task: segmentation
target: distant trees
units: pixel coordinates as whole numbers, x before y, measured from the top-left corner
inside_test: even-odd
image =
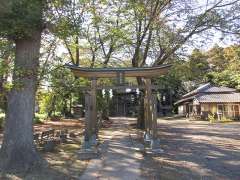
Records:
[[[188,58],[188,65],[190,70],[189,79],[191,81],[195,81],[196,83],[203,82],[206,74],[206,72],[208,72],[210,67],[209,66],[207,59],[207,55],[206,55],[199,50],[197,49],[196,48]]]
[[[219,64],[215,64],[212,70],[213,71],[209,73],[210,80],[219,85],[221,85],[236,88],[240,90],[240,45],[234,45],[224,48],[220,48],[218,49],[222,49],[222,58],[217,62],[221,62]],[[214,55],[210,53],[209,56],[210,58],[214,57]],[[217,55],[219,54],[217,53],[216,53]]]
[[[201,51],[198,49],[193,50],[192,54],[188,56],[185,60],[179,60],[174,63],[173,67],[168,75],[159,79],[160,83],[158,84],[167,86],[176,93],[180,96],[175,98],[177,99],[187,91],[192,90],[187,86],[191,85],[190,88],[194,88],[198,86],[202,83],[210,82],[220,86],[225,86],[235,88],[240,90],[240,45],[232,45],[228,47],[224,48],[217,45],[216,44],[213,48],[207,51]]]
[[[55,66],[49,74],[48,85],[48,89],[47,93],[43,96],[41,96],[41,101],[42,105],[41,106],[41,110],[45,113],[47,113],[49,117],[56,115],[55,113],[57,112],[64,116],[69,117],[71,116],[71,109],[74,104],[83,103],[83,91],[81,91],[81,86],[87,86],[87,80],[83,79],[76,79],[69,69],[65,68],[60,65],[55,65]],[[41,91],[44,93],[44,90]]]

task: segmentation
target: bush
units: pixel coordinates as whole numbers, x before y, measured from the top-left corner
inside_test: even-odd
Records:
[[[47,116],[48,115],[44,114],[35,113],[34,122],[34,124],[42,124],[43,122],[47,117]]]
[[[214,114],[208,114],[208,119],[210,122],[211,123],[217,122],[216,121]]]
[[[0,128],[3,128],[4,124],[5,116],[5,114],[1,113],[0,116]]]

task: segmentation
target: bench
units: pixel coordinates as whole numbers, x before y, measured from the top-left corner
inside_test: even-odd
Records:
[[[41,137],[41,141],[54,139],[54,135],[55,131],[54,129],[49,129],[51,130],[44,131],[42,132]]]
[[[34,141],[35,143],[44,147],[44,149],[47,149],[47,151],[54,149],[55,145],[60,143],[63,142],[63,143],[67,142],[68,129],[67,131],[67,129],[59,131],[55,131],[54,129],[49,129],[51,130],[42,131],[44,132],[34,134]]]
[[[49,129],[51,130],[44,131],[41,133],[35,133],[33,136],[34,142],[36,142],[38,144],[41,142],[48,140],[50,140],[54,138],[55,130],[53,129]]]
[[[53,129],[49,129],[51,130],[44,131],[41,133],[35,134],[34,137],[36,139],[36,143],[38,143],[42,147],[44,151],[49,152],[50,152],[54,151],[57,144],[60,144],[60,139],[57,137],[55,137],[55,130]]]

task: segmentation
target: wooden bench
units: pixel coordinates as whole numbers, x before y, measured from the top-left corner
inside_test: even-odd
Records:
[[[63,143],[67,142],[68,131],[67,129],[59,131],[55,131],[54,129],[49,129],[51,130],[42,131],[44,132],[34,134],[34,141],[35,143],[44,147],[44,149],[47,149],[47,151],[50,151],[50,149],[54,149],[55,145],[60,143],[63,142]]]
[[[41,141],[54,139],[54,135],[55,131],[54,129],[49,129],[51,130],[44,131],[42,132],[41,137]]]

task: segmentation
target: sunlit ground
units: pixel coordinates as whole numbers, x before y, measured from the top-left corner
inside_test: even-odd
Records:
[[[155,157],[147,155],[142,162],[142,173],[144,177],[155,179],[223,179],[240,180],[240,174],[240,122],[236,122],[223,124],[209,124],[208,122],[200,121],[189,121],[185,119],[171,118],[166,119],[159,119],[158,124],[158,132],[164,151],[162,155]]]

